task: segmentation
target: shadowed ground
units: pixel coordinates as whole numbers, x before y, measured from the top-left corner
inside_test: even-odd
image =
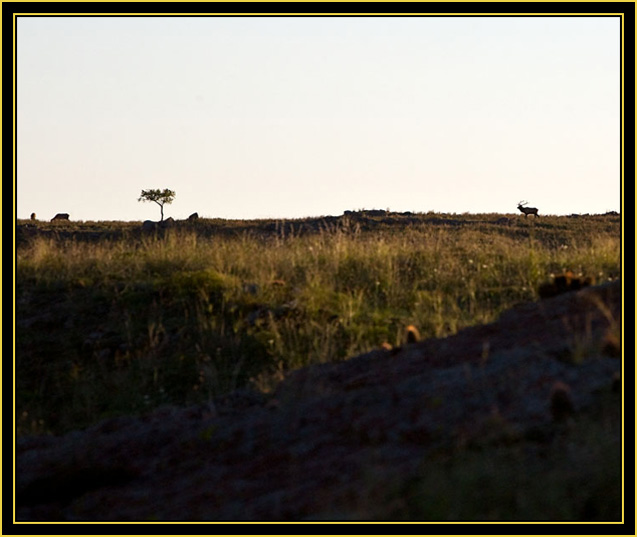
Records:
[[[617,519],[621,514],[621,410],[619,332],[621,321],[621,285],[618,281],[507,310],[496,323],[462,330],[454,336],[415,343],[396,349],[374,351],[340,363],[313,366],[293,372],[269,395],[246,391],[236,392],[213,403],[186,408],[165,407],[143,416],[115,418],[60,437],[25,437],[18,439],[16,461],[17,520],[267,520],[520,518]],[[498,471],[493,461],[510,461],[534,470],[533,481],[539,492],[524,493],[525,481],[489,484]],[[562,492],[575,498],[571,511],[543,510],[542,497],[559,499]],[[584,495],[570,489],[597,467],[606,473]],[[428,489],[428,473],[438,481],[437,490]],[[563,387],[559,398],[551,399],[556,383]],[[472,504],[472,510],[458,505],[457,497]],[[456,478],[467,490],[453,490]],[[589,443],[604,440],[597,452]],[[567,476],[561,473],[564,463],[570,463]],[[482,499],[470,495],[479,488]]]

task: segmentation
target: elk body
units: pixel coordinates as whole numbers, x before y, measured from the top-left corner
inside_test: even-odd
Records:
[[[52,222],[56,220],[69,220],[69,214],[67,213],[58,213],[51,219],[51,223]]]
[[[526,207],[524,205],[529,202],[524,201],[520,201],[517,207],[525,216],[526,218],[529,214],[533,214],[536,217],[538,217],[538,208]]]

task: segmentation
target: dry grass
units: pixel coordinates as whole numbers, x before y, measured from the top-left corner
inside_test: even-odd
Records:
[[[595,216],[579,218],[547,217],[532,221],[510,216],[508,225],[493,224],[503,215],[424,215],[391,219],[333,219],[321,221],[265,222],[198,221],[196,226],[178,226],[162,234],[141,235],[135,223],[38,223],[40,234],[20,242],[17,252],[16,311],[16,397],[18,432],[58,432],[90,423],[102,417],[147,409],[167,402],[179,404],[205,400],[241,386],[256,385],[265,388],[285,370],[321,362],[342,360],[385,343],[401,345],[407,325],[416,326],[422,338],[447,335],[471,325],[493,321],[504,310],[517,303],[536,299],[538,286],[552,275],[568,270],[604,281],[620,275],[620,222],[617,216]]]

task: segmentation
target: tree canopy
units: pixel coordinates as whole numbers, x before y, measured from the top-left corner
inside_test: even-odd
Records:
[[[142,190],[140,197],[137,201],[151,201],[156,203],[160,206],[161,214],[161,221],[163,221],[164,214],[163,209],[164,204],[170,204],[174,199],[176,195],[175,191],[168,189],[161,190],[159,189],[150,189],[146,190]]]

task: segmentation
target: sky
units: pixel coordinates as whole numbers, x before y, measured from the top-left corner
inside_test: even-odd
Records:
[[[122,17],[17,17],[17,218],[51,219],[58,212],[68,212],[72,220],[160,220],[159,206],[138,201],[142,190],[170,188],[177,196],[164,210],[165,217],[184,218],[195,212],[209,219],[297,218],[342,214],[345,210],[382,209],[397,211],[456,213],[514,213],[521,199],[545,214],[599,213],[621,210],[620,17]]]

